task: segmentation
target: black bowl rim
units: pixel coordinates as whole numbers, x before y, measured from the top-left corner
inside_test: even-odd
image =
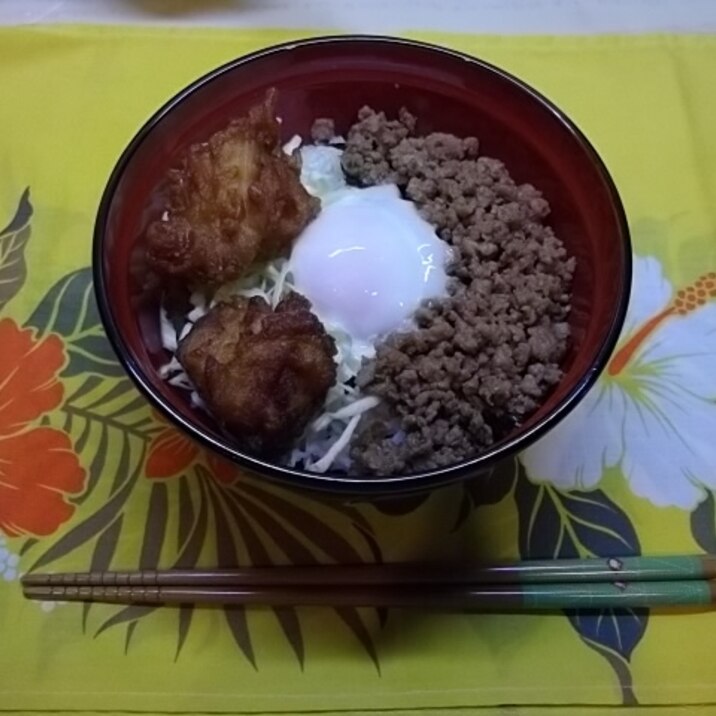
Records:
[[[632,281],[632,255],[630,233],[625,211],[615,183],[600,156],[586,137],[568,116],[547,98],[528,84],[497,66],[465,53],[422,41],[383,35],[345,34],[305,38],[273,45],[234,59],[206,73],[170,98],[140,128],[118,159],[100,200],[93,236],[93,278],[98,309],[108,338],[125,370],[143,395],[165,416],[197,441],[240,467],[284,485],[365,497],[386,496],[439,488],[490,469],[499,461],[525,449],[569,414],[593,385],[607,364],[619,337],[627,311]],[[146,137],[164,117],[189,96],[210,82],[235,68],[273,54],[308,46],[343,42],[402,45],[450,56],[496,74],[541,105],[575,138],[599,172],[608,190],[622,235],[623,265],[616,308],[610,327],[589,368],[578,382],[547,415],[524,431],[476,457],[447,467],[393,477],[349,476],[322,474],[280,466],[250,455],[213,437],[205,430],[186,419],[160,396],[155,393],[141,366],[133,358],[114,319],[107,293],[103,256],[103,237],[111,203],[120,178],[135,152]]]

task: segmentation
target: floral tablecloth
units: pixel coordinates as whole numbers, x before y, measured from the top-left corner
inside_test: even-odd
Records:
[[[113,162],[137,128],[161,102],[200,73],[239,54],[291,37],[287,32],[59,27],[0,28],[0,225],[0,353],[0,712],[349,712],[472,709],[509,704],[542,714],[537,705],[603,705],[716,704],[716,612],[701,611],[523,615],[438,614],[346,609],[168,609],[28,603],[21,598],[18,577],[31,568],[50,570],[424,559],[450,560],[716,552],[716,132],[712,129],[716,108],[716,37],[511,38],[420,35],[500,64],[532,83],[563,107],[589,135],[612,171],[627,207],[636,250],[633,297],[623,337],[606,373],[577,411],[533,449],[482,478],[426,496],[373,505],[333,503],[252,480],[205,455],[151,412],[121,371],[102,333],[92,295],[89,249],[95,209]]]

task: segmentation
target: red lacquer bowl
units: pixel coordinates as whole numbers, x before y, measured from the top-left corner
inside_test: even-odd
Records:
[[[293,485],[368,496],[435,487],[476,474],[530,444],[568,414],[580,401],[606,364],[623,323],[631,282],[631,254],[628,228],[620,199],[606,168],[588,141],[564,114],[533,89],[498,68],[454,51],[401,39],[349,36],[306,40],[269,48],[228,63],[199,79],[168,102],[144,125],[119,159],[102,197],[95,228],[93,265],[97,299],[107,334],[129,375],[150,401],[188,435],[253,473]],[[418,117],[420,132],[442,131],[479,137],[483,153],[503,160],[517,182],[530,182],[543,191],[553,209],[552,225],[577,260],[572,317],[573,338],[562,382],[530,420],[480,457],[443,469],[383,479],[324,475],[285,468],[245,453],[202,412],[192,408],[184,395],[161,380],[156,369],[168,359],[160,344],[156,297],[141,288],[143,267],[138,242],[148,221],[157,214],[149,199],[162,177],[189,144],[204,140],[260,100],[269,86],[278,88],[278,108],[285,140],[297,133],[306,137],[314,117],[334,116],[339,131],[345,131],[365,103],[393,115],[403,105]]]

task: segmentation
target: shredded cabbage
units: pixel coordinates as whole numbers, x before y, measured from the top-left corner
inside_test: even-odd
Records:
[[[160,306],[160,332],[162,344],[164,348],[173,354],[177,350],[178,344],[176,331],[171,321],[169,320],[166,309],[162,306]],[[163,370],[169,367],[167,366],[163,366]]]
[[[282,149],[284,153],[290,156],[294,153],[294,151],[300,147],[302,143],[302,139],[301,136],[296,134],[287,142],[283,145]]]
[[[338,439],[334,442],[323,456],[318,460],[307,465],[308,469],[315,472],[326,472],[342,451],[346,449],[361,417],[359,413],[350,418],[350,420]]]
[[[334,192],[345,188],[347,184],[342,168],[341,162],[342,150],[334,146],[324,146],[307,145],[300,148],[301,166],[301,182],[308,192],[321,199],[322,204],[326,204],[326,199]]]

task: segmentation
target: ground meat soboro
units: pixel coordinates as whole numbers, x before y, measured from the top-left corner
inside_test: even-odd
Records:
[[[319,118],[313,121],[311,129],[311,139],[316,144],[322,144],[329,143],[335,136],[335,124],[333,119],[327,118]]]
[[[551,208],[538,190],[528,184],[516,184],[501,161],[480,155],[478,140],[439,133],[415,137],[416,118],[403,109],[396,121],[365,107],[349,131],[342,165],[350,181],[363,186],[395,182],[454,250],[449,297],[423,306],[416,315],[418,331],[392,334],[377,349],[376,360],[365,366],[358,380],[366,392],[382,397],[389,413],[366,423],[354,443],[352,455],[356,471],[387,475],[445,466],[476,455],[508,433],[531,413],[562,376],[560,366],[569,338],[568,317],[574,262],[545,220]]]

